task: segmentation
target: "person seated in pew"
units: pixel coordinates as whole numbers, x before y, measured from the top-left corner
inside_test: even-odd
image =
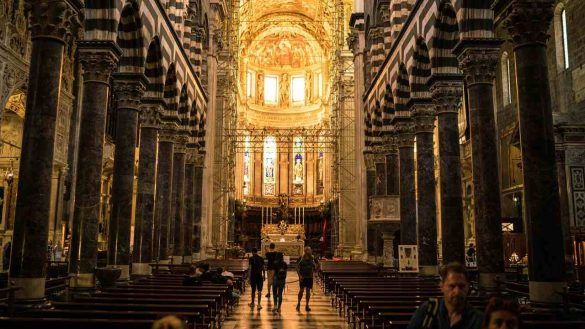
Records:
[[[455,262],[448,264],[441,268],[440,273],[441,278],[440,287],[444,297],[439,300],[433,298],[421,305],[416,311],[409,323],[407,329],[446,329],[450,328],[465,329],[481,329],[483,320],[483,315],[481,311],[477,310],[467,302],[467,297],[470,287],[466,268],[459,263]]]
[[[485,315],[483,325],[483,329],[517,329],[521,327],[520,306],[515,300],[504,299],[496,297],[492,297],[486,307]]]
[[[166,316],[158,320],[153,323],[152,329],[186,329],[185,322],[175,316]]]

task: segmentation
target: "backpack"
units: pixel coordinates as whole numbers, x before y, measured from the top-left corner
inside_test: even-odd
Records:
[[[439,307],[439,302],[437,298],[430,298],[427,305],[427,309],[424,318],[422,322],[422,326],[421,328],[425,329],[429,329],[433,328],[433,325],[437,316]]]

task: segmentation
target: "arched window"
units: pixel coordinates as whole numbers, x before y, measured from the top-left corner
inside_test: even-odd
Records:
[[[501,62],[502,78],[502,90],[503,102],[504,106],[508,105],[512,103],[512,94],[511,81],[512,77],[511,70],[511,65],[509,56],[507,52],[504,52],[502,56]]]
[[[277,162],[277,146],[275,137],[271,136],[267,136],[264,142],[264,155],[263,164],[264,178],[264,195],[271,196],[275,196],[275,190]]]
[[[554,24],[555,46],[556,52],[557,66],[560,71],[567,70],[570,66],[569,48],[568,33],[568,19],[566,10],[563,3],[561,3],[555,8]]]
[[[561,16],[562,36],[563,51],[564,69],[568,69],[570,64],[569,60],[568,39],[568,34],[566,10],[564,8],[561,12]]]
[[[294,161],[293,168],[293,194],[299,195],[303,194],[304,178],[304,160],[303,143],[302,138],[298,137],[294,137],[293,154]]]

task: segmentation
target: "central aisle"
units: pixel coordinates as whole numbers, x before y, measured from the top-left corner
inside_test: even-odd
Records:
[[[251,290],[249,286],[243,296],[241,296],[240,302],[231,315],[225,322],[222,328],[227,329],[305,329],[313,328],[344,329],[349,328],[344,319],[338,315],[335,309],[331,307],[330,298],[325,296],[321,288],[316,282],[312,293],[310,302],[311,312],[304,311],[305,301],[304,296],[301,305],[301,312],[295,310],[299,288],[298,277],[297,273],[289,270],[287,278],[287,284],[283,296],[283,301],[280,315],[276,315],[272,313],[273,300],[265,297],[267,292],[266,287],[267,283],[265,280],[262,298],[262,310],[257,310],[256,306],[252,309],[249,305],[251,298],[250,294]]]

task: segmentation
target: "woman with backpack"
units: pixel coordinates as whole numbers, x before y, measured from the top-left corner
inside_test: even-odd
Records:
[[[273,313],[280,313],[282,302],[282,297],[284,289],[286,282],[287,272],[288,268],[286,262],[284,262],[284,258],[282,253],[278,253],[276,259],[274,263],[273,271],[274,271],[272,288],[273,290],[273,296],[274,304]]]

